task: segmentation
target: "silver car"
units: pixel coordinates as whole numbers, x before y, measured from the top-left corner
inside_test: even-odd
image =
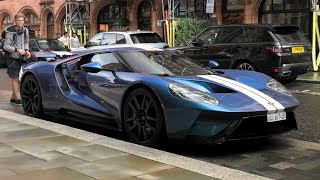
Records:
[[[151,31],[127,31],[123,32],[117,31],[110,31],[108,32],[103,32],[99,33],[87,42],[84,46],[77,49],[71,49],[74,50],[97,49],[103,48],[110,45],[117,45],[121,44],[128,45],[128,44],[135,45],[139,44],[146,45],[156,48],[167,48],[168,44],[156,33]]]

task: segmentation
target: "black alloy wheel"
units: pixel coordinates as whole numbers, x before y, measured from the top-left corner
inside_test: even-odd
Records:
[[[43,113],[43,109],[41,95],[40,88],[38,83],[36,79],[33,75],[29,75],[23,80],[20,91],[22,103],[23,108],[26,115],[34,117],[41,117]]]
[[[236,69],[239,70],[253,71],[257,71],[256,70],[255,66],[251,63],[247,61],[243,61],[241,62],[236,65]]]
[[[140,88],[132,91],[126,100],[124,108],[123,117],[123,121],[124,127],[128,137],[131,142],[147,146],[154,146],[160,139],[163,132],[164,118],[161,106],[158,101],[156,96],[146,89]]]

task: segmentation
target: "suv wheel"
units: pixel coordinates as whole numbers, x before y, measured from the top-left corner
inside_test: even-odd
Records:
[[[238,63],[235,68],[235,69],[242,70],[252,71],[256,71],[256,70],[255,66],[251,63],[247,61],[243,61],[239,63]]]

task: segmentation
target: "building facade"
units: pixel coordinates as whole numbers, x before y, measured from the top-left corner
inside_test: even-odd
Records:
[[[82,2],[82,9],[86,11],[81,18],[85,21],[87,25],[86,29],[89,33],[90,37],[101,31],[120,30],[151,30],[161,35],[163,34],[163,23],[159,23],[163,16],[163,8],[165,11],[169,5],[166,4],[167,0],[163,0],[163,6],[161,0],[26,0],[22,2],[18,0],[5,0],[0,2],[0,30],[13,24],[13,17],[16,13],[20,12],[26,15],[25,25],[30,29],[31,36],[37,38],[53,38],[57,32],[62,33],[65,29],[66,16],[67,12],[66,10],[72,6],[75,11],[79,6],[79,2]],[[175,0],[175,9],[174,13],[176,18],[180,18],[191,17],[211,20],[215,24],[245,24],[256,23],[287,24],[298,25],[306,35],[310,34],[311,21],[310,0],[215,0],[215,9],[214,16],[206,13],[206,4],[207,0]],[[83,27],[75,26],[77,28],[83,29]]]

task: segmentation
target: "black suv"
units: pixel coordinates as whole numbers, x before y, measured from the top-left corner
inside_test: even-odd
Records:
[[[169,48],[169,49],[184,55],[202,64],[207,66],[210,60],[214,60],[220,64],[219,68],[247,70],[254,71],[259,71],[275,78],[279,80],[283,79],[294,80],[298,75],[306,73],[312,67],[311,58],[311,42],[301,34],[297,26],[283,25],[225,25],[223,26],[212,26],[207,28],[198,35],[194,39],[188,46]]]

